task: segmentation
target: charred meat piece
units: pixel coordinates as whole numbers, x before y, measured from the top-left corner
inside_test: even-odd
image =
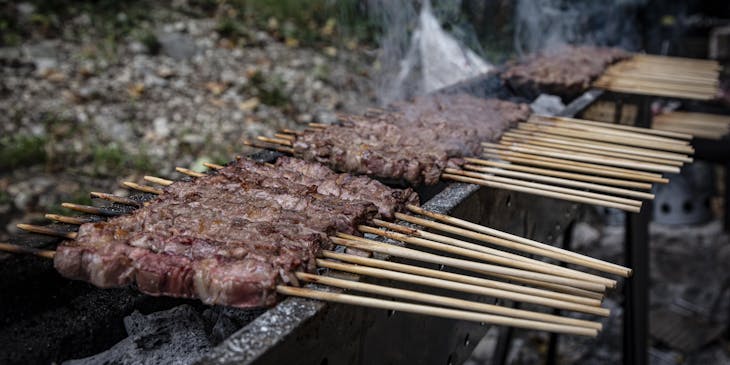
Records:
[[[342,203],[359,204],[366,202],[375,204],[381,217],[392,219],[395,213],[404,209],[405,204],[418,204],[418,197],[412,189],[393,189],[373,179],[363,176],[356,176],[349,174],[339,174],[320,164],[287,157],[282,157],[277,160],[276,166],[269,166],[246,159],[237,160],[218,173],[225,174],[248,180],[247,184],[252,184],[256,187],[298,189],[309,189],[308,194],[315,196],[321,195],[320,199],[333,199]]]
[[[332,126],[320,131],[309,131],[298,137],[293,146],[295,154],[307,160],[326,164],[335,170],[368,175],[387,179],[404,180],[414,185],[424,184],[429,185],[435,184],[446,165],[449,157],[445,149],[429,140],[422,139],[413,128],[405,129],[388,119],[398,118],[399,114],[385,114],[370,118],[350,116],[339,126]]]
[[[502,78],[516,91],[530,97],[535,97],[541,93],[553,94],[571,98],[588,89],[593,81],[600,77],[608,66],[621,60],[628,58],[631,54],[616,48],[585,46],[564,46],[530,56],[520,62],[513,64],[502,74]]]
[[[335,170],[370,175],[387,179],[402,179],[413,185],[431,185],[437,183],[444,168],[453,163],[458,164],[459,158],[478,155],[481,150],[481,142],[496,141],[506,129],[528,118],[529,106],[493,99],[483,99],[463,94],[449,95],[432,95],[417,98],[410,102],[394,104],[391,111],[374,112],[364,116],[341,116],[341,124],[320,130],[309,130],[297,138],[293,145],[295,154],[307,160],[326,164]]]
[[[415,123],[421,128],[428,129],[437,142],[444,146],[451,157],[477,156],[482,151],[481,142],[497,141],[504,131],[528,119],[531,112],[528,104],[521,104],[495,99],[482,99],[465,94],[445,95],[438,94],[416,97],[412,102],[392,104],[393,109],[401,112],[405,117],[399,120],[404,128]]]
[[[244,307],[272,306],[277,300],[275,286],[283,282],[297,282],[293,274],[298,270],[313,271],[319,251],[332,245],[326,236],[337,231],[356,233],[356,226],[376,216],[378,208],[370,202],[353,198],[349,200],[318,193],[316,185],[297,183],[286,177],[293,171],[241,160],[212,175],[168,186],[160,196],[128,215],[115,217],[107,221],[82,224],[76,240],[63,242],[57,249],[54,265],[61,274],[68,278],[86,281],[101,287],[116,287],[134,285],[147,294],[201,299],[205,303]],[[269,170],[288,171],[277,177]],[[379,186],[382,195],[390,188]],[[317,166],[303,165],[313,170]],[[331,172],[327,176],[340,176]]]
[[[277,168],[271,170],[296,173],[296,176],[291,176],[291,181],[299,181],[307,185],[311,184],[316,186],[318,193],[332,196],[349,201],[365,200],[374,203],[378,208],[380,215],[387,219],[392,219],[395,212],[403,211],[406,204],[419,205],[418,195],[411,189],[392,189],[378,181],[365,176],[357,176],[346,173],[336,173],[321,164],[309,162],[297,158],[283,157],[277,160],[276,164]]]

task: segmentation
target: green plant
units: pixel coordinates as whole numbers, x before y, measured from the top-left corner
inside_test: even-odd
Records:
[[[162,45],[156,35],[152,31],[145,29],[138,37],[138,39],[146,48],[149,53],[153,55],[159,54],[162,47]]]
[[[11,169],[19,167],[23,165],[30,165],[44,163],[47,159],[45,148],[47,141],[45,137],[26,135],[17,135],[0,138],[0,168],[7,169]]]

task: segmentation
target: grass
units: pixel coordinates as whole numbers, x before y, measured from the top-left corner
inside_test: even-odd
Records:
[[[133,171],[143,173],[148,173],[154,171],[154,165],[150,159],[144,151],[140,151],[134,154],[128,153],[114,143],[107,145],[95,146],[91,155],[91,161],[94,171],[98,175],[118,175],[123,171]]]
[[[217,30],[222,37],[231,38],[245,36],[246,31],[240,24],[251,24],[260,29],[265,29],[276,38],[280,40],[286,40],[294,44],[306,46],[314,46],[323,44],[342,43],[356,39],[361,42],[374,41],[373,34],[377,31],[378,27],[368,15],[364,3],[358,0],[309,0],[305,2],[298,0],[233,0],[223,2],[230,9],[219,20]]]
[[[45,163],[48,157],[45,148],[48,141],[45,137],[26,135],[16,135],[0,138],[0,169],[11,169],[23,166],[39,164]]]

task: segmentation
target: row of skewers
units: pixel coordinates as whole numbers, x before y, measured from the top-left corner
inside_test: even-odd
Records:
[[[583,203],[635,212],[640,211],[642,200],[651,200],[655,197],[650,191],[653,183],[668,183],[662,173],[678,173],[683,164],[692,161],[693,146],[688,145],[692,135],[680,133],[604,123],[572,118],[533,115],[526,123],[519,124],[517,128],[506,131],[498,143],[483,142],[485,159],[466,158],[467,163],[460,169],[447,169],[442,176],[447,179],[518,191]]]
[[[637,54],[632,57],[608,67],[600,78],[594,82],[593,86],[611,91],[700,100],[711,100],[717,98],[719,94],[719,78],[721,67],[717,61],[641,54]]]
[[[596,336],[602,325],[598,322],[461,299],[458,294],[447,296],[363,282],[332,273],[346,273],[444,289],[455,292],[509,300],[603,317],[609,316],[609,309],[600,307],[605,291],[616,286],[615,280],[512,253],[519,252],[542,257],[628,278],[630,269],[442,214],[434,213],[414,205],[407,205],[410,214],[396,213],[397,224],[377,219],[358,227],[358,231],[372,236],[363,237],[339,232],[329,239],[346,250],[324,250],[316,261],[318,267],[329,269],[328,273],[320,275],[300,271],[294,274],[300,283],[317,283],[317,286],[278,285],[276,289],[279,294],[378,308],[537,330],[588,336]],[[472,273],[468,275],[431,269],[415,264],[399,263],[363,256],[362,252],[397,257],[415,262],[442,265]],[[175,181],[148,175],[144,180],[163,187],[124,182],[126,188],[151,194],[159,194]],[[22,230],[74,240],[77,233],[53,230],[43,226],[19,225]],[[102,207],[63,203],[64,207],[87,214],[104,215],[118,214]],[[33,254],[52,259],[56,252],[2,244],[0,250]],[[135,207],[146,204],[127,198],[104,193],[92,193],[93,197]],[[88,221],[84,218],[49,214],[46,218],[68,224],[82,224]],[[398,299],[394,300],[339,292],[334,288]],[[196,178],[206,175],[179,167],[178,172]],[[207,164],[214,170],[223,169],[221,165]],[[391,243],[375,240],[375,236],[388,239]]]
[[[730,117],[723,115],[677,111],[659,114],[654,116],[652,122],[652,128],[660,130],[670,131],[687,134],[702,138],[717,140],[727,136],[730,132]]]
[[[684,164],[692,161],[693,148],[689,143],[693,135],[677,132],[611,124],[572,118],[532,115],[529,120],[503,133],[498,143],[484,142],[483,158],[463,157],[464,162],[459,168],[447,167],[441,173],[443,179],[469,183],[606,207],[615,208],[630,212],[639,212],[642,205],[642,200],[651,200],[655,196],[650,192],[653,183],[668,183],[662,173],[678,173]],[[293,146],[301,132],[289,130],[283,130],[273,138],[260,136],[256,142],[246,142],[253,146],[274,149],[280,152],[297,154]],[[325,129],[326,125],[310,124],[309,129]]]

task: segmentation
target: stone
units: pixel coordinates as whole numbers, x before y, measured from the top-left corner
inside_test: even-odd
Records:
[[[161,138],[165,138],[170,135],[170,129],[167,118],[163,117],[158,117],[153,120],[153,125],[155,134],[159,137]]]
[[[181,60],[190,59],[198,53],[198,50],[194,39],[189,35],[177,32],[167,32],[163,31],[156,34],[158,40],[161,46],[161,53],[176,60]]]

